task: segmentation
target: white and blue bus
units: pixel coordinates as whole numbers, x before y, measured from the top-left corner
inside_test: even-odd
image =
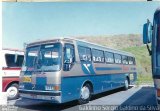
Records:
[[[130,84],[133,84],[136,80],[137,76],[136,69],[135,57],[130,53],[109,48],[80,40],[69,38],[65,38],[61,39],[55,39],[35,42],[31,43],[26,46],[24,64],[20,75],[20,79],[19,92],[21,97],[24,98],[40,100],[45,100],[56,103],[62,103],[78,99],[79,103],[81,104],[89,102],[91,95],[97,94],[106,91],[122,87],[127,90]]]
[[[156,90],[157,102],[159,105],[160,108],[160,6],[155,12],[153,16],[153,26],[152,23],[148,20],[147,19],[147,23],[144,24],[143,31],[143,43],[146,44],[148,50],[150,55],[151,55],[152,69],[152,76],[154,81],[154,85]],[[147,45],[150,43],[151,44],[151,48],[150,45]]]

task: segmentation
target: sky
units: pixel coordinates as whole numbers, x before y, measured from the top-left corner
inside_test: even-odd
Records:
[[[160,2],[101,2],[58,2],[48,2],[44,3],[40,2],[34,3],[36,2],[26,2],[28,3],[20,2],[16,3],[8,2],[3,2],[2,7],[2,48],[14,48],[23,49],[23,44],[26,43],[32,42],[36,40],[43,39],[50,39],[56,37],[83,36],[98,36],[107,35],[130,34],[142,34],[143,25],[148,17],[152,22],[153,18],[153,15],[157,7],[160,6]]]

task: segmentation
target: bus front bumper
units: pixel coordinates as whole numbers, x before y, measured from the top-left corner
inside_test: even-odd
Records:
[[[19,90],[20,97],[29,99],[40,100],[49,101],[55,103],[61,103],[61,91],[41,91],[27,90]]]

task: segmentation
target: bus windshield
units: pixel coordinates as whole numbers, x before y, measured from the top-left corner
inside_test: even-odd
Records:
[[[61,66],[61,54],[62,50],[61,45],[60,43],[53,43],[51,44],[47,44],[34,47],[30,47],[26,49],[26,59],[25,64],[26,70],[30,70],[47,71],[56,71],[60,70]]]

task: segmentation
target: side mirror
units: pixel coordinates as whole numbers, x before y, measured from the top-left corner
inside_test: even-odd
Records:
[[[64,65],[63,70],[66,71],[70,71],[72,64],[70,63],[72,63],[71,59],[65,59],[64,61]]]
[[[146,22],[143,26],[143,43],[146,44],[150,43],[151,42],[152,34],[152,26],[151,21],[150,23],[148,19],[147,24]]]

